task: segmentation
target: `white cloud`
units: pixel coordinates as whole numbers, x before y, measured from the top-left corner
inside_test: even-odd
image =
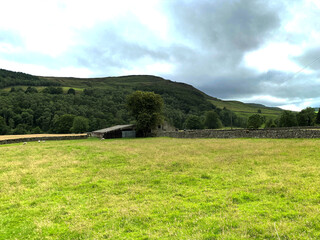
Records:
[[[123,72],[122,70],[121,75],[141,75],[145,74],[150,75],[163,75],[168,74],[172,72],[174,68],[174,65],[164,62],[157,62],[155,63],[147,64],[144,66],[138,67],[140,66],[135,66],[130,69],[123,69]]]
[[[42,75],[88,77],[130,74],[147,74],[168,76],[172,79],[189,83],[198,87],[205,86],[206,93],[223,98],[236,98],[248,102],[258,102],[275,106],[279,105],[291,108],[304,106],[302,102],[314,105],[319,99],[315,100],[305,99],[317,95],[319,68],[317,64],[303,70],[299,75],[293,75],[307,64],[313,61],[318,53],[313,50],[319,46],[320,26],[316,20],[320,14],[320,0],[283,1],[233,0],[228,1],[218,0],[181,0],[177,1],[155,0],[45,0],[11,0],[1,2],[0,27],[0,68]]]
[[[271,42],[264,47],[258,50],[249,53],[244,57],[244,61],[247,66],[255,69],[261,72],[265,72],[269,70],[274,70],[290,72],[297,72],[301,67],[289,59],[295,56],[302,54],[302,48],[296,45],[291,45],[285,42],[278,43],[274,42]]]
[[[82,67],[83,68],[71,67],[62,67],[54,69],[39,65],[31,64],[19,63],[11,61],[4,60],[0,60],[0,66],[6,66],[6,69],[9,70],[13,71],[22,72],[35,75],[44,76],[66,77],[70,76],[71,77],[77,77],[81,78],[90,77],[93,75],[92,71],[86,68]]]

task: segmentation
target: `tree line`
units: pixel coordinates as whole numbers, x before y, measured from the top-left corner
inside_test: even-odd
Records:
[[[0,134],[17,134],[40,133],[71,133],[91,131],[108,127],[113,125],[122,124],[135,123],[135,119],[129,112],[127,104],[127,98],[134,91],[133,89],[121,88],[115,90],[96,88],[87,88],[82,91],[76,91],[71,87],[66,93],[60,86],[50,86],[39,88],[29,86],[25,90],[19,87],[12,87],[10,91],[6,92],[4,91],[0,92]],[[246,119],[238,117],[231,110],[217,108],[201,95],[181,92],[163,92],[161,96],[164,103],[163,111],[164,119],[178,129],[218,128],[222,126],[235,126],[244,127],[246,123]],[[68,120],[69,124],[65,124]]]
[[[28,86],[60,86],[60,84],[56,82],[46,80],[41,78],[37,76],[32,75],[20,72],[15,72],[2,69],[0,69],[0,89],[12,86],[17,86],[21,85]]]
[[[285,111],[282,112],[280,116],[276,119],[268,119],[266,122],[266,119],[259,114],[255,114],[251,115],[248,119],[247,127],[250,128],[258,128],[262,126],[264,123],[265,127],[265,128],[284,127],[308,126],[314,126],[320,124],[320,112],[319,110],[317,114],[314,108],[308,107],[299,112]]]

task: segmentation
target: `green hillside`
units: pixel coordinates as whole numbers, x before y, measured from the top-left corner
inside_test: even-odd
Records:
[[[194,95],[203,96],[211,102],[212,104],[221,109],[226,108],[234,112],[239,116],[248,118],[251,115],[256,113],[261,109],[261,114],[267,118],[277,118],[281,113],[282,109],[273,107],[269,107],[259,104],[249,103],[245,103],[238,101],[226,101],[209,96],[190,85],[163,79],[159,77],[145,75],[141,76],[136,75],[134,76],[113,77],[99,78],[88,78],[84,79],[78,78],[66,78],[46,77],[42,77],[41,79],[55,82],[67,87],[76,87],[79,89],[91,86],[102,88],[111,89],[127,88],[131,89],[148,90],[161,94],[165,92],[171,93],[176,92],[183,92]]]
[[[245,103],[237,101],[226,101],[218,99],[211,99],[210,101],[216,106],[220,108],[224,108],[224,107],[234,112],[239,116],[244,117],[248,117],[253,114],[258,113],[259,109],[261,111],[261,115],[265,116],[267,118],[277,118],[281,113],[282,109],[278,108],[271,107],[267,107],[263,105],[257,104]]]
[[[196,116],[203,123],[206,112],[215,111],[220,119],[223,126],[245,127],[248,116],[258,112],[258,108],[266,118],[275,118],[280,114],[281,109],[270,108],[237,102],[223,101],[207,95],[189,84],[180,83],[149,75],[137,75],[117,77],[93,78],[49,77],[37,76],[0,69],[0,120],[0,129],[3,124],[1,134],[16,134],[49,132],[50,133],[61,133],[58,126],[62,116],[68,114],[74,117],[85,117],[88,122],[88,131],[99,129],[118,124],[134,123],[134,119],[130,116],[126,107],[127,96],[137,90],[154,92],[161,95],[165,104],[164,115],[166,120],[178,129],[184,129],[189,118]]]

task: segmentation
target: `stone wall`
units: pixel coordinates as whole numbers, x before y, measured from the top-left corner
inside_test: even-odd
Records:
[[[80,135],[76,136],[57,136],[39,137],[21,138],[12,139],[0,140],[0,145],[6,144],[17,143],[26,142],[37,141],[58,140],[69,140],[84,139],[88,138],[88,135]]]
[[[279,129],[246,129],[224,130],[192,130],[180,131],[164,132],[160,132],[156,135],[159,137],[187,138],[273,138],[277,139],[286,138],[320,138],[320,129],[305,128],[303,129],[296,128],[290,129],[289,128],[283,129],[277,128]]]

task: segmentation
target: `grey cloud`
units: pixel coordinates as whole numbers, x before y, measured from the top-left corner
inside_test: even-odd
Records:
[[[176,28],[183,36],[194,40],[199,43],[204,44],[208,47],[218,47],[224,50],[235,51],[246,51],[256,49],[279,25],[278,10],[268,5],[265,1],[251,0],[240,0],[228,1],[218,0],[214,1],[210,0],[201,0],[192,2],[184,1],[173,1],[169,6]]]
[[[259,74],[253,69],[246,68],[242,63],[244,55],[248,52],[258,49],[264,44],[273,40],[286,40],[290,43],[299,44],[303,39],[303,34],[287,33],[282,29],[282,21],[287,18],[287,10],[291,2],[248,0],[220,1],[199,0],[201,1],[175,1],[168,5],[175,25],[175,29],[182,38],[189,39],[196,50],[190,53],[190,61],[179,61],[174,76],[178,81],[185,81],[194,85],[210,95],[225,99],[242,99],[257,96],[269,95],[274,97],[296,101],[306,98],[317,97],[320,86],[316,81],[312,81],[318,76],[301,73],[297,75],[279,71],[270,71],[266,73]],[[320,49],[314,49],[307,52],[295,60],[300,64],[308,59],[314,59],[314,55],[320,57]],[[320,66],[320,62],[312,66],[317,70]],[[300,0],[293,3],[298,5],[302,4]],[[264,102],[271,103],[268,99]]]
[[[95,69],[104,68],[120,68],[139,63],[136,62],[142,59],[148,58],[154,61],[162,61],[170,59],[170,54],[167,48],[162,47],[152,35],[151,32],[135,20],[120,22],[104,24],[99,25],[94,28],[82,33],[80,37],[83,38],[85,43],[77,46],[70,50],[72,55],[77,59],[79,65]],[[134,40],[136,34],[141,34],[142,31],[148,41],[153,41],[153,45],[150,45]],[[128,31],[129,28],[131,37],[124,36],[123,33]]]
[[[203,1],[172,1],[165,3],[165,11],[171,12],[170,19],[176,27],[169,32],[178,40],[173,43],[166,44],[156,37],[134,17],[130,16],[126,20],[120,19],[112,23],[102,24],[79,36],[89,43],[78,46],[72,50],[74,55],[78,60],[79,65],[92,67],[97,69],[108,66],[114,68],[120,68],[135,63],[144,58],[148,58],[154,61],[168,61],[176,66],[176,76],[184,77],[183,82],[190,82],[194,76],[206,76],[211,77],[215,73],[219,74],[228,71],[233,71],[242,59],[245,52],[256,48],[265,41],[264,40],[279,24],[277,13],[270,7],[266,7],[259,1],[248,0],[236,1]],[[144,36],[146,42],[134,41],[136,34]],[[191,47],[187,42],[183,43],[186,38],[190,38],[192,42]],[[130,32],[130,36],[124,34]]]
[[[210,0],[202,0],[198,1],[172,1],[166,5],[174,25],[173,29],[179,37],[187,42],[191,42],[193,51],[188,52],[192,57],[187,61],[177,59],[177,66],[175,74],[178,76],[179,80],[185,77],[185,81],[191,83],[196,78],[200,79],[194,85],[200,86],[208,82],[214,89],[217,85],[226,84],[232,79],[241,77],[242,72],[247,70],[239,66],[245,54],[250,51],[257,49],[264,43],[271,39],[280,27],[280,23],[279,13],[282,8],[281,4],[271,5],[264,1],[254,0],[238,0],[226,1],[218,0],[214,1]],[[222,74],[224,81],[217,80]],[[250,85],[250,80],[246,82]],[[248,74],[254,76],[254,73]],[[175,55],[174,51],[171,55]],[[248,79],[252,79],[250,75]]]
[[[310,69],[318,71],[320,70],[320,47],[318,47],[309,49],[304,53],[301,56],[295,57],[292,59],[295,61],[300,65],[307,69]]]

